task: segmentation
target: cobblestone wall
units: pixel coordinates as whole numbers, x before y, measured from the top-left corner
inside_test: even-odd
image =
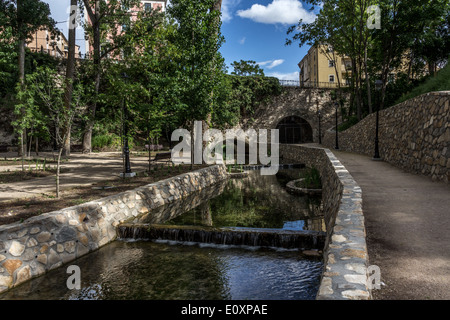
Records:
[[[320,171],[323,189],[322,196],[327,235],[324,251],[324,268],[320,287],[316,299],[320,300],[331,299],[335,300],[348,299],[362,300],[371,299],[371,291],[369,287],[367,270],[368,266],[368,259],[365,228],[362,207],[362,194],[361,189],[355,182],[350,174],[329,149],[289,145],[280,145],[280,154],[283,158],[306,164],[309,167],[315,167]]]
[[[152,210],[201,190],[227,177],[226,166],[218,165],[181,175],[129,191],[80,205],[49,213],[28,219],[24,222],[0,226],[0,292],[5,291],[21,283],[71,261],[116,239],[116,226],[123,221],[141,214],[148,213]]]
[[[379,146],[380,156],[383,160],[403,169],[406,171],[431,177],[434,180],[448,183],[450,179],[450,91],[443,91],[424,94],[379,112]],[[339,149],[374,156],[374,149],[376,117],[374,112],[362,120],[356,125],[344,131],[339,133]],[[334,149],[335,143],[335,131],[327,131],[322,141],[324,146]]]

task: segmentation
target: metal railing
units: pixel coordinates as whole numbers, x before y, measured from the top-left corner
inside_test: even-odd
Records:
[[[301,82],[297,80],[279,80],[280,85],[283,86],[293,87],[312,88],[338,88],[338,83],[336,82],[321,82],[307,81]],[[345,87],[349,85],[344,83],[340,83],[341,87]]]
[[[290,86],[299,87],[300,85],[300,81],[296,80],[279,80],[280,85],[283,86]]]
[[[310,81],[300,82],[300,87],[309,88],[338,88],[338,82],[320,82]],[[344,83],[341,83],[340,85],[341,87],[345,87],[348,86]]]

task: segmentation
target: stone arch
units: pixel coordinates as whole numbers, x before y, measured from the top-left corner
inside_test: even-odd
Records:
[[[295,115],[291,115],[283,118],[278,123],[276,127],[279,131],[279,142],[282,143],[292,144],[313,142],[313,129],[309,122],[303,118]]]

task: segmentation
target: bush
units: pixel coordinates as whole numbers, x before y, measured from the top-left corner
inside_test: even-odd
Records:
[[[344,131],[349,128],[358,123],[358,119],[357,116],[351,116],[347,121],[339,125],[338,126],[338,131]]]
[[[301,182],[302,185],[298,187],[302,187],[310,189],[322,189],[320,173],[315,167],[311,167],[313,168],[309,168],[302,173],[301,178],[305,179]]]
[[[430,77],[422,84],[413,89],[409,92],[405,94],[400,98],[396,102],[396,104],[403,102],[410,99],[429,92],[440,91],[446,91],[450,90],[450,65],[448,62],[445,67],[437,72],[436,76]]]
[[[93,150],[102,150],[109,149],[120,150],[122,146],[122,144],[121,137],[115,134],[100,134],[102,135],[97,135],[92,138],[92,146]],[[131,136],[128,140],[130,150],[133,146],[133,139]]]

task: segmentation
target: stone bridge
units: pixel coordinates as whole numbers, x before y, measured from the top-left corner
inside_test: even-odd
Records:
[[[331,95],[332,89],[319,88],[283,87],[283,92],[278,96],[274,97],[267,103],[261,104],[249,118],[243,120],[241,125],[243,129],[279,129],[280,143],[302,143],[319,142],[319,130],[322,138],[326,130],[335,126],[335,107],[331,99]]]

